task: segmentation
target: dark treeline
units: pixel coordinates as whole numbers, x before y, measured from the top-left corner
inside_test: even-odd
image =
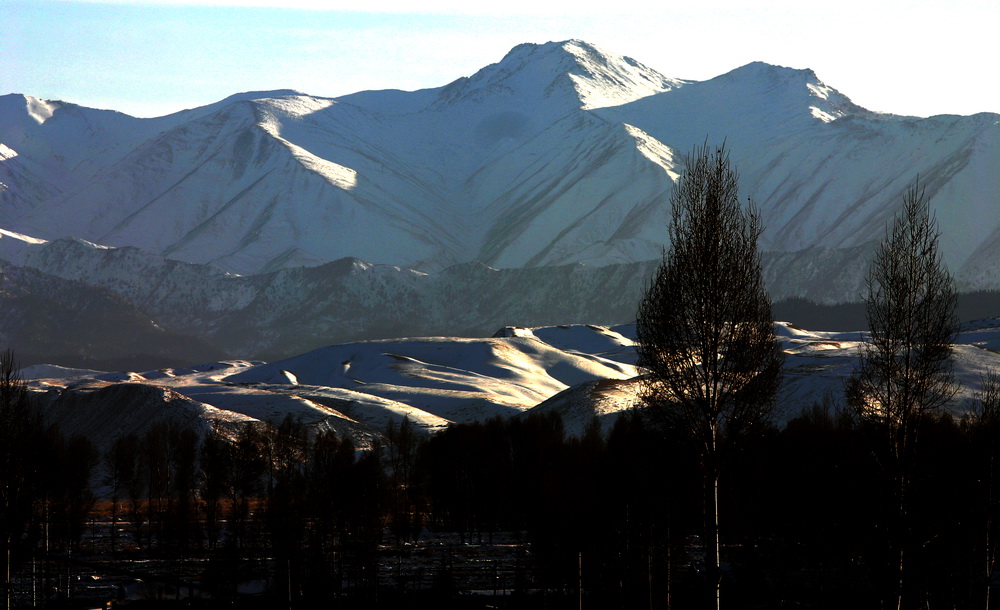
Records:
[[[293,419],[276,426],[246,425],[233,439],[214,434],[201,439],[188,431],[165,426],[122,438],[103,454],[107,500],[96,504],[85,480],[98,455],[83,439],[66,439],[45,427],[54,448],[46,464],[60,464],[65,476],[38,491],[13,548],[14,568],[44,552],[129,558],[160,558],[219,598],[235,597],[238,583],[256,580],[269,584],[265,599],[292,600],[293,606],[320,603],[391,605],[413,585],[380,579],[379,558],[413,545],[433,533],[452,532],[459,546],[489,546],[496,535],[514,532],[526,550],[510,592],[552,607],[576,606],[582,581],[585,603],[624,608],[698,607],[704,586],[701,570],[702,494],[696,454],[636,413],[624,413],[606,436],[595,423],[581,438],[567,437],[557,414],[452,426],[434,437],[417,437],[408,422],[388,427],[385,445],[363,452],[329,432],[310,435]],[[770,429],[735,456],[723,487],[725,604],[729,607],[877,608],[885,596],[886,540],[891,514],[879,468],[860,425],[818,406],[779,429]],[[930,608],[983,608],[998,541],[995,483],[1000,421],[994,413],[957,422],[948,416],[929,416],[922,424],[922,454],[914,478],[910,537],[915,541],[913,596]],[[457,603],[458,586],[443,562],[430,577],[423,595]],[[194,572],[185,563],[193,557],[203,560]],[[14,534],[5,511],[5,534]]]
[[[523,530],[532,547],[539,585],[549,590],[576,591],[580,556],[586,597],[607,607],[701,607],[703,587],[700,539],[703,497],[696,453],[636,413],[622,415],[605,439],[594,426],[581,438],[565,438],[557,417],[535,417],[452,427],[422,444],[418,460],[428,527],[460,532],[472,543],[500,530]],[[881,468],[866,436],[877,432],[819,405],[796,418],[783,429],[771,428],[734,455],[722,487],[725,605],[734,608],[880,608],[892,585],[887,538],[895,517]],[[1000,419],[992,415],[955,420],[949,416],[927,416],[921,424],[922,452],[915,469],[909,530],[914,555],[910,596],[927,608],[981,608],[986,606],[989,578],[997,551],[996,463]]]
[[[25,586],[34,561],[56,557],[103,559],[126,570],[136,560],[159,560],[161,578],[197,583],[215,598],[236,598],[239,584],[258,580],[268,586],[259,603],[311,607],[321,604],[391,607],[415,593],[448,605],[464,604],[463,585],[443,556],[420,583],[390,576],[431,535],[451,534],[451,547],[491,547],[501,536],[518,540],[516,568],[505,588],[529,606],[577,607],[582,583],[584,604],[592,607],[684,608],[702,605],[702,491],[696,451],[637,412],[624,413],[605,435],[595,421],[580,438],[567,436],[557,414],[452,426],[431,437],[420,436],[408,421],[388,426],[382,439],[363,451],[331,432],[311,432],[291,418],[277,425],[247,424],[233,434],[202,434],[167,424],[122,437],[102,451],[44,422],[13,378],[0,386],[3,411],[3,550],[13,571],[12,606],[31,606]],[[770,428],[744,443],[725,471],[721,499],[725,606],[733,608],[878,608],[887,596],[889,535],[895,516],[882,468],[867,435],[879,433],[829,407],[816,406],[781,428]],[[981,395],[980,409],[959,422],[946,415],[928,415],[921,422],[921,449],[913,474],[908,531],[912,576],[908,596],[926,608],[983,608],[1000,537],[996,504],[1000,439],[1000,393],[995,379]],[[59,570],[53,567],[45,594],[34,599],[38,606],[61,594]],[[484,561],[482,572],[496,571],[499,559]]]
[[[868,328],[865,309],[867,305],[862,301],[833,304],[819,304],[803,298],[786,298],[773,304],[774,319],[791,322],[798,326],[814,331],[858,331]],[[973,321],[993,317],[1000,308],[1000,292],[988,290],[958,293],[956,313],[960,321]]]
[[[92,485],[92,474],[99,454],[88,439],[80,436],[65,436],[56,425],[46,424],[38,408],[33,404],[17,372],[18,368],[11,351],[0,353],[0,549],[6,570],[5,599],[11,607],[12,594],[10,584],[12,570],[23,563],[39,549],[49,552],[71,552],[78,549],[83,532],[96,500]]]
[[[110,553],[143,554],[172,559],[207,557],[207,569],[192,576],[215,598],[235,598],[240,583],[259,581],[267,583],[282,598],[316,601],[334,598],[347,589],[363,592],[375,587],[376,552],[386,525],[386,503],[391,496],[379,450],[359,452],[352,441],[326,431],[311,433],[299,422],[288,417],[278,426],[247,422],[233,438],[216,432],[201,439],[191,430],[167,425],[150,428],[145,434],[120,437],[105,455],[106,488],[110,490],[108,513]],[[125,540],[116,533],[127,531]]]
[[[4,596],[6,607],[73,607],[74,572],[83,561],[86,573],[170,584],[175,598],[183,586],[213,600],[238,600],[241,584],[260,582],[270,590],[257,601],[266,606],[273,597],[304,602],[331,600],[350,589],[358,600],[368,600],[377,585],[377,551],[387,525],[390,488],[378,444],[371,451],[358,451],[353,442],[326,431],[308,432],[302,424],[289,418],[277,426],[248,422],[234,433],[212,432],[204,435],[181,425],[155,424],[142,433],[122,435],[101,452],[85,437],[63,435],[57,424],[48,422],[20,379],[10,351],[0,358],[0,551],[5,560]]]

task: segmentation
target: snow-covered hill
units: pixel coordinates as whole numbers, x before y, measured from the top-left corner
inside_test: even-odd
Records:
[[[274,363],[227,361],[181,369],[171,368],[140,372],[112,373],[38,365],[22,370],[32,389],[49,396],[47,409],[53,419],[81,425],[88,415],[114,429],[151,425],[145,417],[129,416],[111,426],[108,411],[127,413],[129,400],[135,401],[139,414],[158,396],[169,413],[152,418],[173,417],[189,418],[198,413],[210,423],[256,420],[277,423],[290,414],[314,429],[335,429],[364,445],[391,421],[400,422],[405,416],[421,430],[433,432],[452,422],[482,421],[494,416],[509,417],[520,415],[550,397],[579,384],[604,379],[628,380],[636,375],[631,339],[608,327],[568,326],[500,333],[491,338],[469,339],[449,337],[371,341],[329,346]]]
[[[369,341],[329,346],[273,363],[226,361],[187,368],[115,373],[34,366],[22,371],[31,388],[48,396],[46,409],[52,419],[106,442],[112,435],[140,432],[157,421],[168,420],[183,425],[229,429],[245,421],[266,421],[277,424],[291,414],[312,429],[334,430],[364,447],[390,423],[408,417],[418,430],[431,434],[449,424],[480,421],[493,417],[518,417],[535,412],[560,414],[567,434],[578,435],[596,418],[607,431],[621,412],[638,405],[633,326],[570,325],[527,329],[507,327],[488,339],[434,338]],[[842,404],[843,381],[855,367],[862,332],[811,332],[784,322],[775,325],[785,356],[784,381],[776,402],[776,420],[779,425],[818,403]],[[947,408],[958,416],[972,408],[983,374],[1000,366],[1000,319],[992,318],[964,325],[953,349],[953,362],[960,389]]]

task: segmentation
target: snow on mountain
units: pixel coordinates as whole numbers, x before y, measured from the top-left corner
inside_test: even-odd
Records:
[[[657,262],[591,267],[580,265],[499,270],[476,264],[458,265],[433,275],[348,258],[316,267],[283,270],[258,276],[234,276],[203,265],[179,263],[132,248],[101,248],[76,239],[33,244],[0,233],[0,251],[8,241],[27,248],[26,267],[7,266],[6,275],[0,274],[0,294],[8,315],[0,317],[0,337],[6,337],[24,365],[48,362],[92,368],[111,366],[134,370],[223,357],[280,360],[333,343],[347,343],[376,338],[428,336],[484,337],[503,327],[506,336],[534,336],[559,349],[593,354],[627,364],[634,364],[630,326],[615,326],[595,334],[587,324],[610,325],[634,319],[636,304]],[[827,278],[812,295],[818,301],[835,294],[863,295],[862,275],[871,256],[828,249],[820,254],[769,256],[768,280],[773,288],[810,277]],[[962,319],[978,318],[996,311],[997,299],[971,300],[959,299]],[[843,311],[807,315],[808,324],[824,329],[843,328]],[[797,308],[782,307],[784,319],[800,320]],[[857,307],[852,324],[864,326],[863,307]]]
[[[350,257],[434,270],[475,259],[505,267],[587,261],[602,264],[652,258],[660,247],[663,209],[655,205],[669,188],[673,162],[671,150],[627,126],[605,124],[582,110],[679,88],[685,83],[667,78],[635,62],[577,41],[515,47],[502,61],[430,94],[371,93],[331,101],[286,91],[238,95],[211,106],[158,119],[133,133],[119,148],[133,147],[126,155],[106,154],[92,163],[105,163],[88,180],[19,216],[13,226],[23,233],[48,239],[70,235],[109,245],[135,245],[183,261],[213,264],[242,274]],[[94,112],[88,124],[108,123],[106,138],[137,121],[123,115],[114,123]]]
[[[31,162],[38,172],[43,172],[49,188],[56,187],[60,190],[66,190],[85,181],[100,167],[115,160],[168,123],[169,118],[139,119],[113,111],[92,109],[61,101],[46,100],[19,94],[0,95],[0,142]],[[37,198],[32,188],[21,193],[30,201],[40,204],[48,198]]]
[[[1000,115],[902,117],[868,112],[808,71],[755,62],[704,82],[671,79],[630,59],[579,41],[518,45],[498,62],[443,87],[416,91],[366,91],[330,100],[289,90],[238,93],[216,103],[150,120],[22,95],[0,95],[0,249],[8,292],[32,297],[6,300],[11,313],[0,321],[0,336],[29,345],[26,328],[56,328],[75,337],[128,337],[117,344],[89,339],[75,350],[50,333],[38,344],[76,367],[148,353],[171,357],[184,336],[198,336],[203,358],[248,357],[276,360],[332,343],[415,335],[481,336],[503,326],[627,323],[665,244],[669,193],[692,146],[726,140],[744,189],[760,205],[766,229],[760,244],[772,298],[803,297],[827,304],[859,299],[870,257],[909,185],[918,175],[937,214],[945,259],[964,290],[1000,288],[996,254],[1000,245]],[[108,316],[71,305],[73,300],[107,303]],[[60,280],[73,282],[64,292],[53,288]]]
[[[516,46],[499,62],[483,69],[471,77],[459,79],[447,87],[443,93],[442,100],[451,103],[457,100],[472,100],[489,103],[517,97],[519,101],[528,101],[540,106],[548,99],[557,98],[571,105],[589,109],[623,104],[646,96],[684,86],[687,81],[666,77],[630,58],[611,53],[579,39],[556,43],[536,44],[527,43]],[[525,100],[524,95],[534,96]]]
[[[811,72],[754,62],[703,83],[671,79],[635,61],[579,41],[518,45],[497,63],[443,87],[413,92],[369,91],[329,100],[286,90],[238,94],[209,106],[146,120],[18,95],[0,97],[1,196],[9,203],[0,214],[3,228],[49,240],[72,236],[107,245],[139,247],[167,257],[248,275],[350,257],[430,271],[477,260],[499,268],[585,263],[597,266],[657,259],[665,238],[666,200],[686,155],[696,144],[726,140],[742,176],[742,188],[760,204],[766,227],[762,245],[776,260],[791,254],[808,268],[823,268],[825,254],[863,256],[881,236],[907,185],[920,175],[940,216],[944,257],[966,288],[991,287],[999,282],[987,261],[1000,229],[991,219],[1000,195],[997,167],[1000,119],[994,114],[923,119],[876,114],[859,107]],[[826,278],[802,274],[801,282],[781,287],[782,293],[799,297],[827,287]],[[854,270],[863,266],[859,257],[847,263]],[[830,294],[834,301],[856,296]]]
[[[607,435],[622,412],[639,407],[640,403],[638,399],[639,380],[634,378],[627,380],[612,380],[606,379],[590,381],[570,388],[548,399],[529,410],[527,414],[538,415],[550,413],[558,414],[564,423],[564,428],[566,435],[579,438],[583,436],[588,426],[597,421],[603,434]]]
[[[504,328],[490,339],[433,338],[362,342],[329,346],[278,362],[225,361],[178,369],[113,374],[46,366],[23,369],[30,388],[44,398],[49,418],[107,444],[117,435],[143,431],[156,422],[166,420],[203,430],[210,426],[232,430],[246,421],[280,422],[289,415],[313,430],[332,430],[364,447],[384,432],[388,423],[408,418],[419,432],[431,434],[450,424],[539,413],[559,413],[568,434],[578,436],[596,419],[606,432],[621,412],[639,406],[637,368],[625,362],[634,361],[633,325],[613,328],[590,325],[570,325],[554,327]],[[812,332],[781,321],[774,326],[785,354],[784,380],[775,403],[775,420],[779,425],[818,403],[843,407],[843,383],[855,366],[864,332]],[[953,347],[952,360],[960,389],[946,409],[958,417],[972,408],[984,374],[1000,366],[1000,319],[991,318],[964,325]]]
[[[565,117],[520,149],[478,172],[469,184],[477,199],[489,201],[488,227],[476,259],[500,268],[547,266],[580,262],[599,265],[652,259],[658,255],[667,218],[664,202],[669,192],[671,175],[675,175],[673,154],[667,147],[652,145],[637,130],[600,121],[591,115],[581,114]],[[582,132],[592,135],[581,139]]]
[[[0,142],[0,225],[5,226],[13,222],[28,211],[39,201],[43,201],[56,195],[60,190],[40,176],[42,170],[32,167],[30,163],[21,158],[16,151]]]
[[[827,402],[834,405],[843,404],[843,381],[853,370],[856,364],[860,342],[866,340],[867,333],[855,332],[825,333],[808,331],[786,324],[778,325],[785,351],[784,379],[777,403],[780,409],[779,414],[786,420],[812,405]],[[1000,320],[993,318],[964,324],[953,345],[951,358],[959,391],[944,408],[953,415],[960,416],[973,408],[985,374],[1000,367],[1000,354],[996,350],[1000,336]]]
[[[602,326],[536,329],[542,335],[559,337],[579,348],[594,347],[599,353],[560,350],[526,331],[522,337],[477,339],[439,338],[375,341],[330,346],[282,361],[264,364],[233,360],[195,366],[187,370],[171,369],[113,375],[91,370],[69,370],[62,367],[34,366],[21,370],[32,389],[49,397],[47,412],[52,418],[80,427],[89,412],[99,421],[127,408],[133,400],[139,413],[158,396],[165,406],[183,405],[187,414],[200,412],[206,420],[263,421],[278,423],[287,416],[295,417],[314,430],[331,429],[365,447],[391,420],[397,423],[406,417],[423,432],[436,432],[451,422],[481,421],[493,416],[514,416],[577,384],[600,379],[628,379],[636,376],[635,366],[603,357],[602,353],[618,351],[632,342],[620,334]],[[125,418],[111,427],[115,432],[152,423]],[[110,384],[121,389],[113,395],[108,383],[115,376],[122,382]],[[187,402],[175,403],[181,395]]]
[[[1,229],[0,230],[0,259],[16,264],[23,265],[28,251],[33,247],[43,246],[47,241]]]
[[[86,185],[49,202],[45,209],[26,215],[17,226],[28,227],[27,233],[52,239],[73,234],[107,245],[140,245],[155,252],[196,263],[212,261],[239,271],[264,269],[273,258],[286,254],[296,246],[276,239],[277,232],[294,235],[298,227],[331,226],[322,216],[332,214],[350,182],[350,170],[338,173],[263,129],[266,121],[252,102],[234,102],[211,114],[201,116],[149,139],[118,161],[102,169]],[[320,259],[292,257],[291,263],[316,263]],[[258,247],[270,240],[262,255],[251,246],[256,242]],[[276,205],[294,197],[299,205]],[[346,229],[327,238],[347,237]]]
[[[369,339],[414,336],[483,336],[505,326],[534,327],[566,323],[611,325],[634,320],[636,304],[658,261],[602,266],[572,265],[499,270],[479,264],[457,265],[437,273],[423,273],[394,266],[374,265],[358,259],[344,259],[316,267],[288,269],[255,276],[235,276],[208,266],[177,262],[133,248],[105,248],[72,238],[40,243],[0,232],[0,258],[17,257],[23,266],[18,286],[38,296],[24,315],[50,315],[64,321],[49,326],[106,338],[77,347],[77,355],[63,363],[70,345],[55,352],[25,352],[27,346],[39,346],[26,335],[16,308],[21,301],[11,301],[12,314],[0,320],[0,333],[21,338],[13,344],[27,365],[41,362],[93,366],[94,357],[126,367],[152,366],[127,363],[140,347],[148,354],[161,353],[158,366],[218,357],[280,360],[324,345]],[[872,251],[821,249],[811,252],[765,255],[766,276],[774,298],[789,297],[789,284],[814,286],[806,295],[817,301],[832,300],[841,294],[863,295],[863,275]],[[81,296],[54,297],[53,286],[77,286],[66,295],[85,288],[117,302],[107,316],[92,308],[85,314],[67,305]],[[560,348],[596,353],[598,348],[573,345],[568,332],[555,327],[542,339]],[[616,348],[613,340],[601,350],[606,358],[628,363],[628,342]],[[967,318],[988,315],[992,310],[986,305],[963,309]],[[128,331],[134,319],[159,330],[155,333]],[[120,319],[111,314],[128,302],[132,312]],[[199,346],[201,356],[177,351],[185,345]],[[198,337],[198,343],[178,336]]]
[[[164,330],[198,337],[230,357],[279,359],[334,342],[346,342],[369,338],[439,335],[481,336],[507,324],[540,325],[564,322],[610,324],[632,319],[639,292],[654,266],[643,264],[597,267],[574,266],[500,270],[474,264],[456,266],[432,275],[392,266],[374,265],[355,259],[346,259],[316,267],[289,269],[256,276],[234,276],[208,266],[176,262],[133,248],[105,248],[80,240],[28,241],[0,232],[0,258],[19,261],[33,276],[55,284],[62,280],[114,294]],[[92,319],[76,326],[119,337],[118,323],[110,316],[104,329]],[[102,343],[101,358],[127,358],[129,345],[115,346]],[[0,318],[0,331],[17,331]]]
[[[750,156],[750,152],[741,149],[763,144],[772,139],[783,139],[848,116],[875,116],[871,113],[853,104],[847,97],[820,81],[810,69],[801,70],[754,62],[704,82],[689,82],[686,86],[600,110],[597,114],[609,120],[638,126],[658,139],[687,153],[694,147],[705,142],[716,143],[726,140],[735,154]]]
[[[572,324],[530,329],[524,328],[506,327],[497,332],[494,336],[536,337],[547,344],[564,351],[571,353],[589,354],[631,365],[637,364],[634,348],[634,324],[613,328],[594,325]]]
[[[888,222],[900,207],[903,194],[918,176],[939,219],[944,260],[966,288],[996,286],[985,282],[987,275],[973,271],[988,257],[981,248],[997,230],[992,222],[982,223],[983,216],[994,216],[1000,196],[1000,115],[986,113],[969,117],[941,116],[924,119],[872,113],[853,104],[847,97],[820,81],[812,71],[783,68],[757,62],[713,79],[598,112],[606,119],[630,124],[685,153],[699,144],[726,141],[741,178],[741,189],[761,206],[765,228],[760,247],[769,252],[802,252],[814,247],[863,253],[881,240]]]
[[[62,429],[85,436],[97,447],[106,448],[111,446],[118,437],[134,434],[141,435],[157,425],[165,424],[194,429],[201,435],[215,429],[225,434],[234,434],[243,423],[253,420],[236,412],[220,409],[188,398],[168,388],[140,383],[92,383],[57,390],[51,386],[44,407],[46,418],[59,424]]]
[[[225,379],[234,383],[257,383],[273,379],[276,371],[288,371],[302,384],[344,388],[403,402],[451,421],[480,421],[495,415],[509,415],[533,406],[551,395],[584,381],[600,378],[628,378],[635,375],[634,367],[587,354],[560,351],[532,336],[483,340],[446,338],[375,341],[328,347],[293,358],[243,371]]]
[[[754,62],[702,83],[671,79],[635,61],[578,41],[515,46],[501,61],[443,87],[413,92],[368,91],[329,100],[286,90],[238,94],[211,105],[155,119],[141,119],[18,95],[0,97],[1,189],[0,227],[51,241],[68,235],[107,245],[137,247],[173,259],[249,274],[326,262],[349,257],[434,272],[475,260],[500,268],[585,263],[596,266],[656,259],[665,239],[665,201],[686,155],[696,144],[726,140],[742,176],[741,187],[761,205],[766,228],[762,244],[772,261],[794,261],[809,270],[771,290],[790,297],[824,293],[825,301],[852,299],[857,277],[839,282],[848,292],[834,293],[822,273],[831,255],[857,271],[898,206],[905,189],[919,174],[938,213],[946,259],[965,289],[995,287],[1000,281],[990,264],[1000,227],[992,220],[1000,193],[997,168],[1000,120],[996,114],[923,119],[877,114],[860,108],[811,72]]]
[[[431,433],[439,431],[446,427],[451,421],[407,403],[398,401],[367,393],[342,388],[293,384],[254,384],[253,390],[294,395],[336,411],[356,422],[361,430],[368,430],[372,436],[377,432],[385,431],[390,421],[398,426],[406,417],[416,430],[426,433]],[[355,438],[356,444],[362,444]]]

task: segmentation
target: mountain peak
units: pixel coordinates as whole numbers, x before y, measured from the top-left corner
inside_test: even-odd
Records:
[[[18,93],[0,96],[0,113],[14,119],[21,118],[29,120],[37,125],[41,125],[53,117],[59,111],[63,109],[75,109],[79,111],[82,107],[58,100],[49,100]]]
[[[279,89],[277,90],[251,91],[238,93],[229,96],[217,103],[222,104],[236,103],[246,101],[255,101],[263,99],[273,99],[290,98],[306,96],[308,95],[293,89]]]
[[[521,43],[512,48],[498,64],[522,63],[544,61],[549,61],[562,64],[567,70],[571,69],[581,60],[606,58],[610,56],[617,57],[588,42],[576,38],[562,41],[551,41],[544,43]]]
[[[811,68],[799,69],[771,64],[761,61],[754,61],[706,82],[737,90],[749,99],[755,95],[764,95],[772,106],[783,100],[789,104],[789,108],[802,108],[803,102],[813,117],[828,122],[847,115],[868,115],[873,114],[855,104],[845,95],[822,82]]]
[[[783,78],[787,79],[796,78],[806,78],[817,79],[815,72],[811,69],[807,68],[801,69],[778,65],[758,60],[759,61],[753,61],[732,70],[722,76],[742,74],[752,75],[756,78]]]
[[[483,101],[493,98],[524,95],[568,100],[577,108],[597,108],[625,103],[636,99],[682,86],[686,82],[676,79],[670,79],[630,58],[605,51],[595,45],[574,39],[559,42],[535,43],[522,43],[512,48],[498,63],[487,66],[472,76],[458,80],[442,90],[442,99],[448,102],[459,100]]]

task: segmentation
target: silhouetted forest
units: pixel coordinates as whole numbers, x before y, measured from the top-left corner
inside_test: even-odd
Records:
[[[15,503],[4,497],[4,549],[11,552],[13,604],[65,608],[80,593],[79,574],[102,574],[106,580],[140,578],[173,586],[162,598],[198,590],[205,608],[224,600],[247,607],[394,607],[408,600],[433,601],[445,607],[497,606],[578,607],[582,596],[584,607],[685,608],[701,605],[702,482],[694,449],[637,411],[623,414],[606,436],[595,422],[581,438],[567,437],[557,414],[452,426],[432,437],[417,436],[408,421],[392,425],[365,451],[329,432],[311,433],[291,418],[277,426],[247,425],[233,438],[167,426],[124,437],[99,453],[85,438],[68,438],[40,421],[23,460],[3,469],[6,486],[22,467],[31,469],[33,485]],[[883,595],[887,526],[892,513],[880,466],[865,437],[874,433],[828,407],[818,406],[780,428],[749,439],[730,460],[720,504],[723,515],[724,606],[734,608],[878,608]],[[1000,451],[998,418],[933,416],[921,422],[921,450],[914,477],[909,535],[915,543],[913,595],[929,608],[982,608],[997,547],[996,458]]]

